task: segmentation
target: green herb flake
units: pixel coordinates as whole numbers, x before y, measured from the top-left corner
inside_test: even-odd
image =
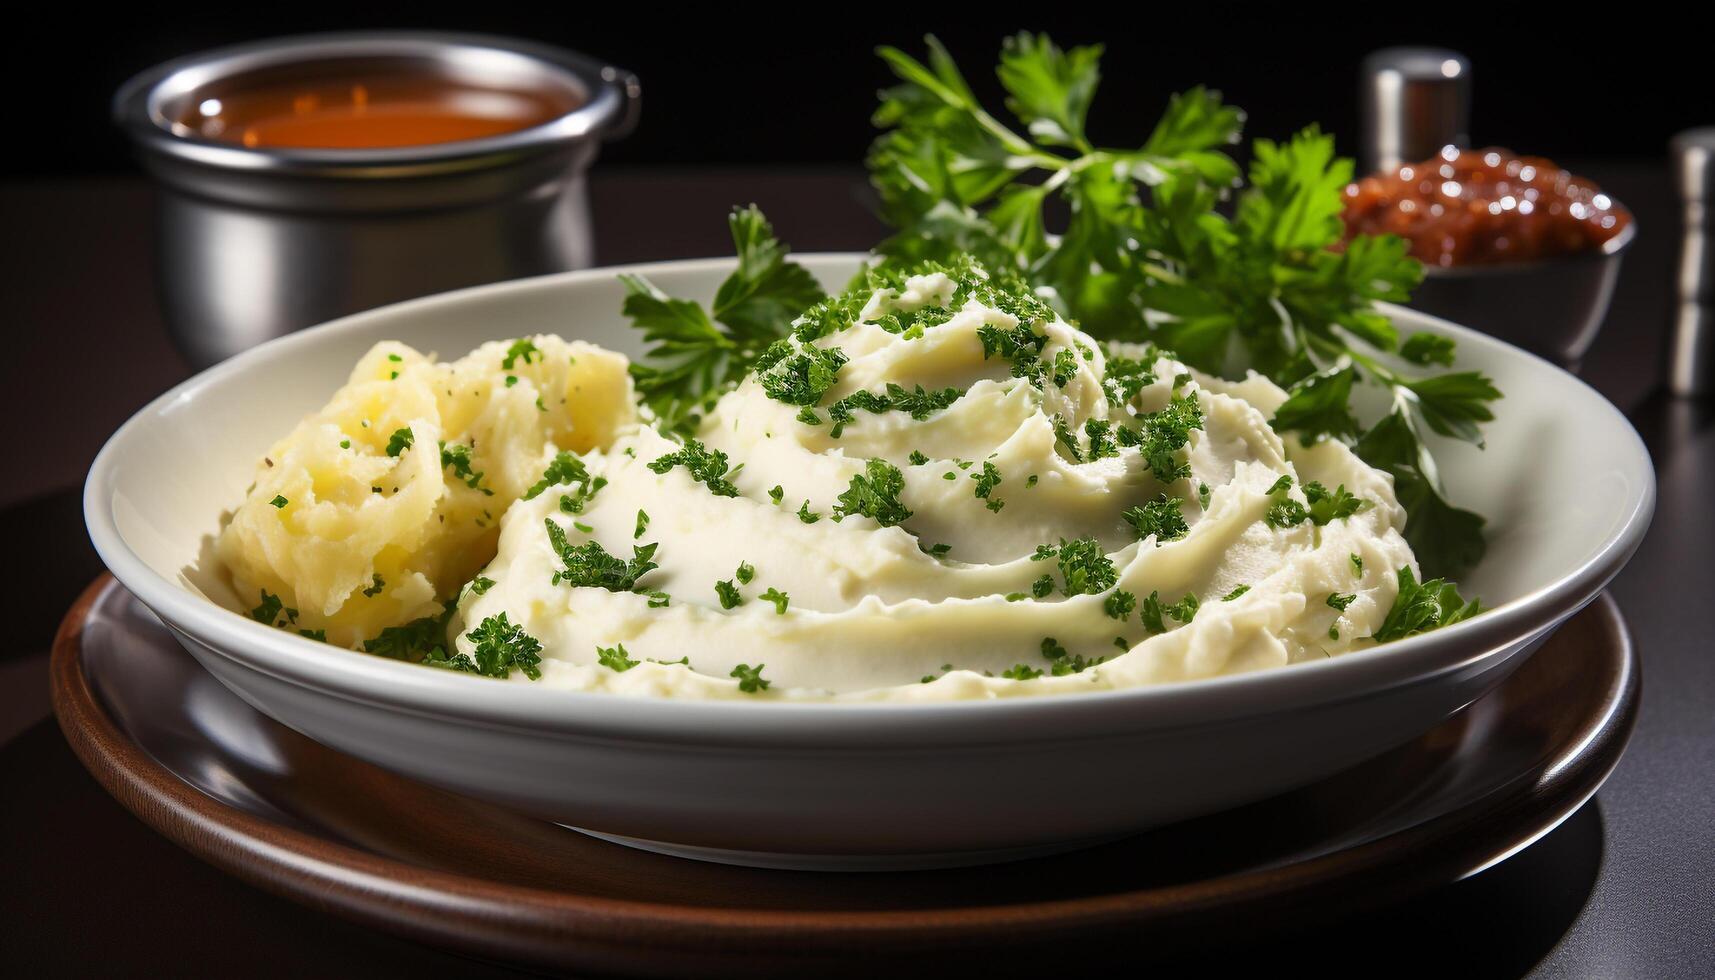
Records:
[[[598,645],[596,649],[598,664],[616,672],[622,673],[638,665],[640,661],[631,659],[622,643],[610,648],[605,648]]]
[[[729,676],[738,679],[738,689],[743,692],[755,694],[770,687],[770,681],[762,677],[762,672],[766,664],[759,664],[753,667],[741,663],[733,668]]]
[[[552,583],[581,587],[593,587],[615,592],[629,592],[635,590],[638,580],[659,566],[652,559],[658,547],[657,543],[633,547],[633,559],[626,561],[609,554],[598,541],[590,540],[575,546],[571,545],[563,529],[550,518],[544,520],[551,547],[560,558],[563,568],[553,573]]]
[[[895,526],[910,518],[913,512],[904,506],[898,498],[904,487],[904,478],[901,471],[883,459],[868,459],[865,465],[865,473],[852,476],[848,490],[841,493],[833,513],[836,521],[855,514],[869,517],[883,527]]]
[[[397,457],[405,450],[411,447],[414,442],[414,434],[408,426],[393,431],[386,446],[386,454],[390,457]]]
[[[729,479],[729,461],[726,453],[718,450],[709,450],[695,438],[687,438],[682,448],[651,461],[648,466],[651,471],[660,474],[665,474],[676,466],[683,466],[694,481],[702,483],[716,496],[735,497],[739,495],[738,489]]]

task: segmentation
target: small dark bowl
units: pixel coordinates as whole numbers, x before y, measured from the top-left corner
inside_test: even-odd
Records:
[[[1635,219],[1598,250],[1528,262],[1458,267],[1426,267],[1424,280],[1408,305],[1417,310],[1482,331],[1576,372],[1606,317],[1624,254],[1637,236]]]

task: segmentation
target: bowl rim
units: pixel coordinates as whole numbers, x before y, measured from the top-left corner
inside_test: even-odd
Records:
[[[368,310],[266,342],[190,377],[148,403],[116,430],[93,461],[84,488],[84,515],[92,543],[112,574],[184,640],[244,668],[290,684],[378,708],[456,718],[463,723],[563,737],[780,744],[782,736],[865,737],[869,744],[924,749],[922,737],[955,733],[979,719],[989,731],[983,740],[1042,741],[1046,729],[1067,742],[1100,736],[1098,730],[1152,731],[1287,711],[1307,702],[1329,703],[1433,678],[1515,652],[1592,600],[1635,552],[1649,526],[1656,494],[1654,467],[1641,439],[1622,413],[1589,385],[1536,356],[1473,330],[1394,304],[1378,304],[1391,317],[1434,326],[1464,344],[1538,362],[1610,413],[1627,437],[1639,489],[1621,521],[1587,561],[1532,591],[1464,622],[1358,653],[1268,670],[1106,691],[945,702],[827,702],[735,700],[629,696],[486,681],[321,644],[265,625],[195,594],[156,572],[124,541],[112,508],[121,456],[132,439],[168,407],[189,403],[204,388],[243,374],[284,353],[368,328],[374,322],[446,305],[481,302],[495,296],[614,280],[618,275],[711,272],[729,269],[734,258],[718,257],[594,268],[473,287]],[[816,271],[832,272],[862,263],[867,253],[797,253],[794,259]],[[1054,715],[1064,728],[1043,728],[1042,717]]]

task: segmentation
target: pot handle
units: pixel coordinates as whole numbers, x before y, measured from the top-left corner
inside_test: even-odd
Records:
[[[641,110],[641,86],[636,74],[611,66],[602,68],[601,75],[604,82],[614,90],[620,100],[620,108],[613,121],[603,132],[601,138],[605,141],[621,139],[630,134],[637,125]]]

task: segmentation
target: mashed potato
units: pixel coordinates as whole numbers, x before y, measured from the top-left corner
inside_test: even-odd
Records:
[[[216,551],[240,597],[259,601],[254,617],[354,647],[386,628],[441,613],[442,605],[494,555],[501,517],[560,451],[584,452],[606,445],[636,417],[625,357],[587,344],[539,336],[484,345],[460,360],[442,363],[399,343],[379,343],[357,364],[346,384],[259,460],[253,487],[219,536]]]
[[[1268,422],[1286,394],[1263,377],[1224,383],[1141,348],[1108,350],[1026,297],[996,295],[936,272],[878,292],[824,331],[804,330],[715,406],[686,444],[640,426],[564,471],[565,485],[510,507],[484,592],[462,601],[457,651],[473,659],[485,653],[474,625],[504,622],[540,651],[540,683],[576,689],[673,696],[941,700],[1091,691],[1241,672],[1338,655],[1366,646],[1394,602],[1399,567],[1415,567],[1390,479],[1338,443],[1284,444]]]

